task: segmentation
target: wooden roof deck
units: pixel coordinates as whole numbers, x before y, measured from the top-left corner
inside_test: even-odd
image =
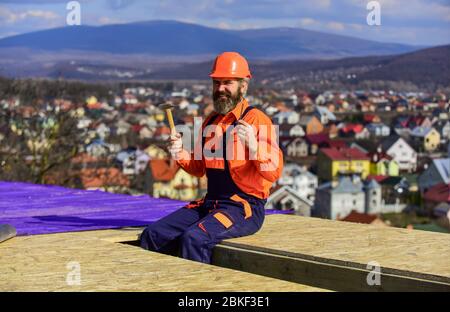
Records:
[[[283,215],[272,215],[267,217],[262,229],[254,235],[224,241],[215,248],[212,266],[147,251],[121,242],[137,241],[142,228],[128,228],[16,237],[0,244],[0,290],[83,291],[320,291],[330,290],[347,291],[420,291],[425,290],[450,291],[450,236],[446,234],[309,218]],[[80,262],[81,272],[81,286],[67,286],[66,277],[70,270],[65,266],[72,261]],[[374,261],[381,265],[381,285],[367,285],[367,277],[371,269],[367,268],[367,264]]]
[[[262,230],[254,235],[225,241],[217,248],[215,260],[217,265],[240,269],[245,271],[335,290],[373,290],[377,291],[390,290],[433,290],[450,291],[450,234],[370,225],[295,216],[273,215],[267,217]],[[377,262],[381,268],[381,285],[373,287],[367,285],[366,277],[370,270],[367,265],[371,262]]]
[[[147,251],[134,246],[117,243],[121,241],[136,240],[139,229],[122,229],[118,230],[107,230],[15,237],[0,244],[0,291],[221,291],[284,291],[289,292],[312,291],[325,291],[317,288],[257,275],[199,263],[179,258]],[[78,262],[80,266],[80,285],[69,285],[66,280],[72,269],[67,265],[71,262]]]

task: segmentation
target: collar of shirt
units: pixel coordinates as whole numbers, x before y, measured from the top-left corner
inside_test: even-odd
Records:
[[[235,108],[226,114],[220,119],[219,123],[226,124],[231,124],[236,120],[240,118],[242,114],[249,105],[245,97],[242,101],[237,104]]]

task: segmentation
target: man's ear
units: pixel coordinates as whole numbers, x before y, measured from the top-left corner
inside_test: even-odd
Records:
[[[240,87],[241,93],[245,95],[247,93],[248,87],[248,82],[246,80],[242,80],[240,83]]]

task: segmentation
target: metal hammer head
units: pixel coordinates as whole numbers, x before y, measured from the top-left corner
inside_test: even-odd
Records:
[[[175,107],[176,106],[171,103],[161,103],[163,104],[160,104],[159,103],[158,108],[163,109],[171,109]]]

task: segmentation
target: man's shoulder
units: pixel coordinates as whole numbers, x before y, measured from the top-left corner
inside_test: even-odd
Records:
[[[258,108],[254,106],[253,107],[247,114],[244,119],[246,121],[251,122],[255,122],[263,124],[272,124],[272,121],[270,117],[264,112]]]

